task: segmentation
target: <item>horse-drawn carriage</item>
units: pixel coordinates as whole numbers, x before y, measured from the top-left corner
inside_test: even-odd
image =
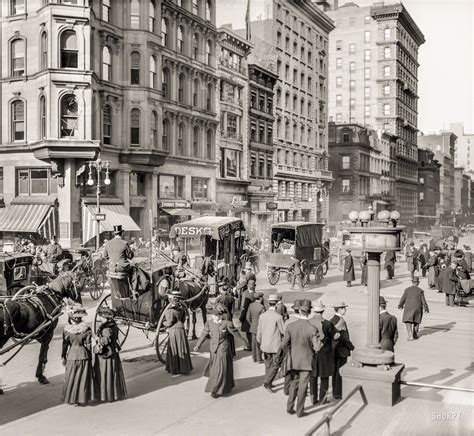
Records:
[[[20,253],[0,253],[0,296],[11,296],[15,295],[17,291],[31,283],[31,277],[33,258],[32,254]]]
[[[320,284],[324,276],[328,270],[329,254],[328,250],[323,244],[323,224],[304,222],[286,222],[272,225],[271,230],[271,246],[268,258],[267,271],[267,276],[268,280],[271,285],[276,285],[282,272],[286,273],[288,282],[292,284],[293,278],[292,267],[293,263],[292,256],[301,261],[304,276],[303,285],[310,279],[310,274],[314,273],[316,284]]]

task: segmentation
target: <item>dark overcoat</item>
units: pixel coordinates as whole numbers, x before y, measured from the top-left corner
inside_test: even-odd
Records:
[[[353,260],[352,255],[349,254],[345,259],[344,264],[344,273],[343,280],[346,281],[355,281],[355,275],[354,264]]]
[[[321,332],[321,341],[322,345],[319,351],[314,355],[313,374],[314,377],[328,377],[333,375],[334,359],[334,355],[333,346],[334,336],[337,331],[331,322],[322,318],[321,314],[317,313],[308,321],[313,325]]]
[[[249,306],[246,316],[247,321],[250,325],[249,332],[257,335],[258,328],[258,324],[260,316],[265,310],[265,306],[258,301],[253,301]]]
[[[339,333],[340,333],[340,337],[335,341],[335,345],[334,349],[335,357],[340,359],[349,357],[353,349],[354,351],[354,345],[352,344],[345,320],[341,317],[339,315],[335,314],[330,321],[336,328]]]
[[[393,268],[395,267],[396,256],[394,251],[388,251],[385,255],[384,264],[384,268],[387,269],[390,267]]]
[[[385,311],[381,313],[379,318],[380,334],[379,341],[380,339],[380,349],[394,352],[394,346],[398,339],[398,335],[397,318]]]
[[[244,291],[243,295],[242,293],[243,306],[239,319],[241,323],[241,331],[244,332],[250,332],[250,325],[248,321],[247,320],[247,314],[250,304],[254,302],[255,300],[255,293],[247,291]]]
[[[425,299],[423,290],[417,286],[413,285],[405,289],[399,303],[399,309],[404,309],[402,322],[418,323],[417,324],[421,323],[423,312],[423,310],[428,311],[428,306]]]
[[[444,275],[443,279],[442,290],[445,294],[455,295],[456,287],[458,280],[456,273],[451,267],[452,266],[448,266],[444,271]]]

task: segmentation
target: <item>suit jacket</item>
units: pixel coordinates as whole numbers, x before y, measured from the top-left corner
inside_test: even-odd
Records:
[[[313,365],[313,356],[321,347],[321,339],[318,330],[305,319],[300,318],[291,323],[287,324],[287,327],[281,348],[283,352],[288,352],[290,356],[287,367],[287,372],[291,370],[304,371],[312,371]]]
[[[354,264],[353,260],[352,255],[348,255],[345,259],[344,266],[344,273],[343,280],[346,281],[354,281],[355,279],[355,275]]]
[[[285,305],[281,300],[276,306],[276,312],[282,316],[283,317],[283,321],[285,321],[289,318],[288,311]]]
[[[249,332],[250,330],[250,325],[248,321],[247,320],[247,315],[248,309],[251,303],[255,302],[255,293],[253,292],[245,291],[242,295],[242,299],[243,303],[242,310],[240,315],[239,320],[241,323],[241,331],[244,332]]]
[[[335,340],[335,344],[334,351],[335,358],[346,358],[350,356],[351,352],[354,348],[354,345],[352,344],[345,320],[339,315],[335,314],[330,321],[335,327],[340,334],[339,339]]]
[[[250,326],[249,333],[257,334],[260,315],[264,312],[265,308],[263,304],[258,301],[255,301],[250,304],[246,315],[246,319]]]
[[[257,336],[257,341],[260,345],[261,350],[266,353],[277,353],[281,343],[284,332],[284,324],[282,316],[276,312],[275,308],[271,308],[262,314],[261,315],[258,323]]]
[[[454,295],[455,293],[456,285],[458,281],[458,279],[456,275],[456,272],[450,267],[452,266],[449,266],[445,269],[444,274],[442,280],[442,291],[447,294],[451,294]]]
[[[219,350],[221,352],[225,352],[231,348],[230,335],[237,336],[238,332],[232,322],[228,320],[223,320],[219,323],[214,322],[213,320],[206,321],[206,323],[199,339],[196,345],[199,348],[207,338],[210,338],[210,352],[214,354]]]
[[[423,312],[423,310],[428,311],[429,309],[425,299],[423,290],[417,286],[413,285],[407,288],[406,288],[400,300],[399,305],[399,309],[404,309],[402,321],[403,322],[421,323]]]
[[[333,347],[334,336],[337,331],[332,322],[324,319],[320,313],[316,313],[313,317],[309,319],[309,322],[317,328],[320,333],[322,346],[319,351],[315,354],[313,370],[313,375],[319,377],[330,377],[333,373],[334,356]]]
[[[129,260],[133,258],[134,255],[127,242],[119,237],[115,237],[106,243],[104,250],[104,257],[109,261],[109,265],[114,267],[116,265],[124,269],[129,268],[130,264]]]
[[[398,335],[397,318],[386,311],[381,313],[379,318],[380,334],[379,341],[380,339],[380,348],[383,350],[394,351],[394,346],[398,339]]]
[[[387,269],[387,266],[395,267],[394,266],[396,260],[396,256],[394,251],[388,251],[385,255],[384,264],[384,268]]]

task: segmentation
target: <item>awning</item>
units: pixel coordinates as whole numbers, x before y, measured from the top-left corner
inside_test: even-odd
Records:
[[[168,209],[164,208],[159,210],[163,211],[169,215],[183,217],[188,216],[192,217],[196,217],[200,216],[199,213],[198,213],[193,210],[189,208],[180,208]]]
[[[123,205],[124,204],[105,204],[100,206],[100,213],[106,216],[105,220],[100,222],[100,227],[101,233],[107,231],[113,231],[114,225],[121,225],[124,231],[141,231],[140,227],[135,222],[130,216]],[[82,210],[82,241],[85,243],[96,236],[96,223],[94,216],[97,210],[96,205],[88,204],[84,204]]]
[[[12,204],[9,209],[6,209],[4,214],[2,214],[2,219],[0,225],[0,231],[6,232],[25,233],[37,233],[42,235],[45,239],[49,239],[56,234],[57,225],[55,209],[51,204]]]
[[[374,202],[381,205],[388,205],[389,203],[383,200],[375,200]]]

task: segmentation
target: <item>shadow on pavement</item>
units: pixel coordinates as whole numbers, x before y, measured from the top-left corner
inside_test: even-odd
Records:
[[[421,329],[418,336],[420,337],[438,333],[441,332],[449,332],[456,324],[456,322],[452,321],[451,322],[444,324],[425,326]]]

